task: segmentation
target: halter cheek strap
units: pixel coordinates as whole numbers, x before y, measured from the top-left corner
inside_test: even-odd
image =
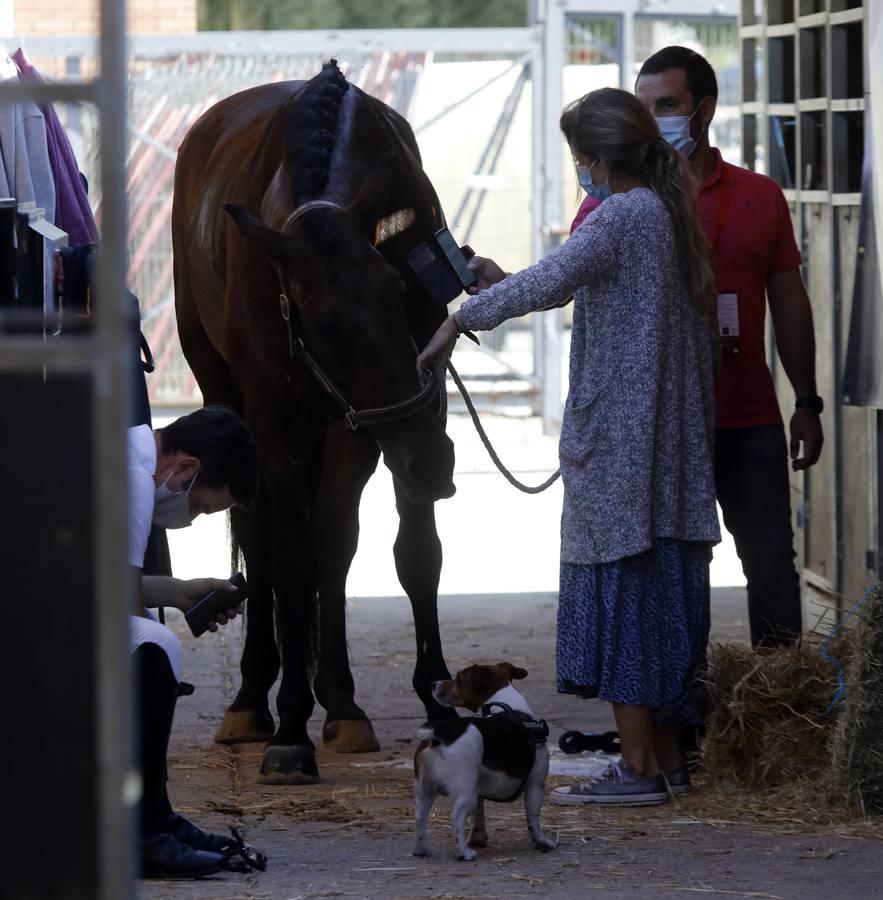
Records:
[[[339,389],[318,361],[307,349],[301,336],[296,334],[293,310],[285,290],[282,273],[277,271],[280,284],[280,312],[286,326],[290,359],[300,359],[318,383],[343,413],[346,428],[352,432],[362,428],[393,423],[411,417],[431,404],[437,392],[441,394],[445,403],[447,398],[439,388],[435,373],[428,370],[426,382],[420,391],[408,399],[399,403],[359,411]],[[320,208],[342,209],[335,201],[315,200],[304,204],[293,211],[284,224],[283,230],[287,229],[309,210]]]

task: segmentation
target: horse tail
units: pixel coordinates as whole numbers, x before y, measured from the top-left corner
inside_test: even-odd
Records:
[[[230,549],[230,563],[232,573],[244,571],[247,577],[247,559],[235,527],[233,507],[227,510],[227,532]],[[259,469],[258,475],[257,494],[252,502],[253,511],[257,514],[261,503],[264,499],[264,481]]]
[[[245,557],[241,545],[238,540],[233,525],[232,510],[227,510],[227,529],[230,548],[230,561],[231,571],[235,573],[242,571],[245,567]]]

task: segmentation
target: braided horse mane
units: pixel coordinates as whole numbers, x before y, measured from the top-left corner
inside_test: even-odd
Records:
[[[332,59],[323,65],[320,73],[310,80],[288,105],[285,115],[284,132],[284,154],[289,177],[292,202],[294,209],[320,196],[327,185],[337,136],[338,119],[344,96],[350,87],[338,66],[336,59]],[[332,254],[337,248],[336,233],[324,210],[318,210],[307,215],[303,221],[322,253]]]

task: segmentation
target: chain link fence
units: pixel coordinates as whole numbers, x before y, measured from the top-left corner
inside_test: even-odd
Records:
[[[535,90],[531,51],[501,47],[500,52],[341,50],[335,53],[349,81],[393,107],[413,124],[425,168],[436,189],[454,236],[512,272],[533,262],[533,204],[537,166],[532,158]],[[312,77],[332,53],[328,51],[286,53],[256,44],[255,53],[207,51],[205,43],[176,37],[173,51],[129,58],[129,147],[126,191],[129,208],[128,286],[140,298],[143,328],[158,364],[148,383],[153,405],[196,405],[202,400],[179,346],[175,321],[170,222],[175,160],[178,147],[192,124],[219,99],[259,84]],[[728,159],[739,161],[737,22],[731,19],[636,16],[634,23],[635,59],[639,61],[669,43],[688,44],[708,56],[718,73],[722,91],[712,137]],[[596,87],[620,85],[623,35],[621,16],[577,13],[566,16],[566,61],[562,75],[565,103]],[[467,372],[487,392],[533,401],[541,387],[543,373],[538,370],[530,317],[512,322],[485,337],[483,352],[468,354]],[[101,210],[96,117],[89,107],[70,106],[59,109],[91,186],[91,198],[100,222]],[[36,65],[52,78],[80,77],[95,72],[93,56],[33,57]],[[563,141],[565,163],[562,187],[566,224],[581,198]]]

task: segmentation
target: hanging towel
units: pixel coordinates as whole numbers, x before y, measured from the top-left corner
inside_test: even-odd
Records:
[[[47,104],[41,109],[45,118],[46,141],[50,167],[54,180],[55,196],[53,223],[68,233],[71,246],[93,243],[98,240],[98,231],[72,147],[53,107]],[[19,48],[12,57],[23,80],[42,84],[43,78],[28,60],[23,50]]]
[[[33,202],[44,211],[45,218],[55,225],[56,191],[48,152],[45,116],[35,103],[0,104],[0,155],[2,162],[0,169],[0,196],[15,198],[19,203]]]

